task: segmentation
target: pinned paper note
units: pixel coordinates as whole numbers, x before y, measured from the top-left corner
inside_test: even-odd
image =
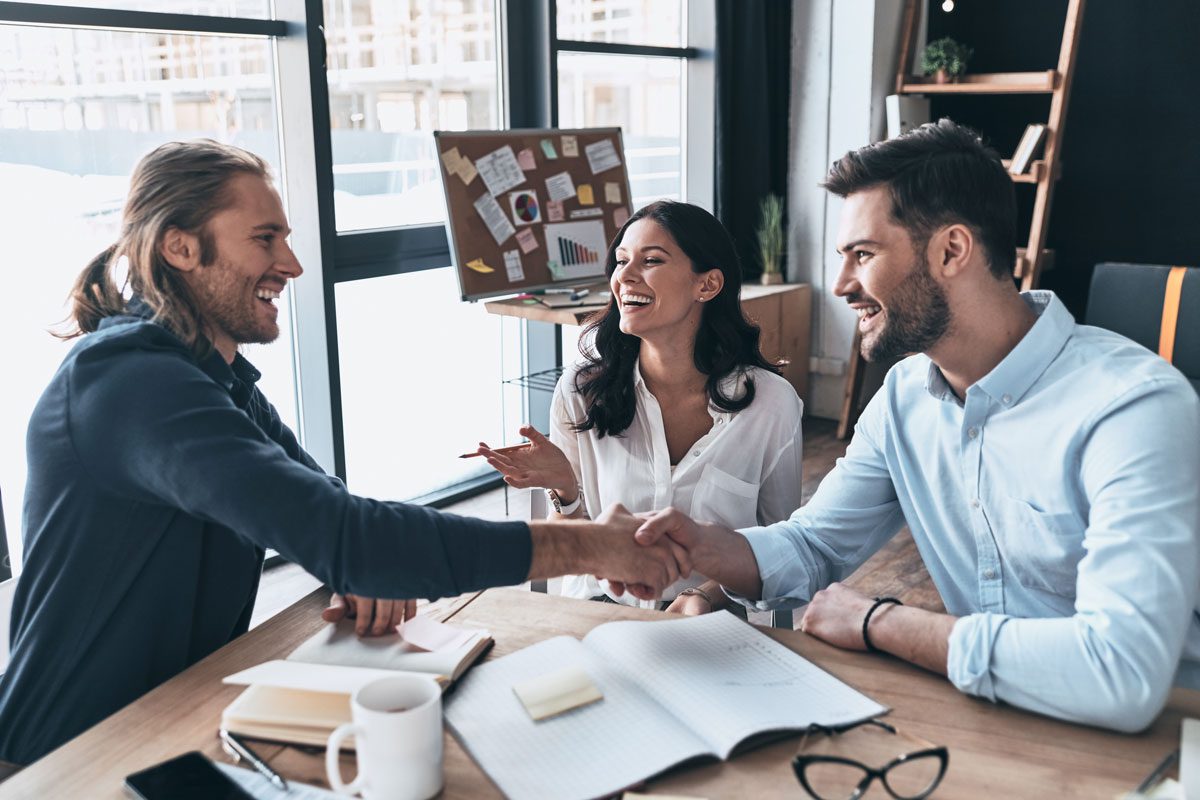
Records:
[[[579,154],[577,137],[573,135],[566,135],[561,137],[562,152],[564,157],[578,157]]]
[[[615,225],[619,228],[624,225],[629,218],[630,214],[626,208],[622,207],[617,209],[613,213],[613,220]]]
[[[530,171],[536,169],[536,163],[533,151],[529,148],[525,148],[517,154],[517,159],[520,166],[524,171]]]
[[[593,206],[592,207],[572,210],[569,215],[571,219],[580,219],[597,217],[601,217],[603,214],[603,209]]]
[[[492,196],[497,196],[525,182],[525,175],[519,164],[511,146],[506,145],[476,160],[475,166]]]
[[[515,684],[513,690],[533,720],[538,721],[603,699],[603,695],[584,669],[578,666],[572,666],[564,669]]]
[[[554,201],[552,200],[547,203],[546,208],[547,217],[550,222],[561,222],[564,218],[564,209],[561,201]]]
[[[576,195],[576,191],[574,183],[569,172],[565,171],[549,177],[545,181],[549,198],[551,201],[563,201]]]
[[[612,204],[622,204],[621,192],[619,183],[611,182],[605,182],[605,202]]]
[[[517,225],[526,225],[542,221],[539,202],[536,192],[531,190],[521,190],[510,193],[509,198],[513,219]]]
[[[462,157],[457,147],[454,147],[442,153],[441,158],[444,165],[448,173],[453,174],[457,174],[460,162]]]
[[[409,619],[397,627],[398,634],[409,644],[431,652],[439,652],[458,649],[480,635],[482,631],[439,622],[423,614]]]
[[[494,197],[485,193],[474,202],[474,206],[497,244],[501,244],[516,232],[514,227]]]
[[[543,152],[548,159],[557,159],[558,157],[557,153],[554,147],[553,142],[549,139],[542,139],[540,142],[540,146]]]
[[[479,174],[471,160],[465,156],[460,160],[457,174],[465,185],[469,185]]]
[[[474,271],[483,274],[493,273],[495,270],[487,265],[480,257],[467,262],[465,266]]]
[[[525,277],[521,260],[520,253],[516,250],[512,250],[503,252],[504,263],[509,282],[517,282],[524,281]]]
[[[585,151],[592,174],[597,174],[619,166],[621,161],[611,140],[604,139],[586,146]]]
[[[538,242],[536,237],[531,228],[523,228],[516,234],[516,239],[522,251],[527,254],[538,248]]]
[[[576,191],[579,201],[583,205],[594,205],[594,198],[592,186],[589,184],[582,184],[577,187]]]

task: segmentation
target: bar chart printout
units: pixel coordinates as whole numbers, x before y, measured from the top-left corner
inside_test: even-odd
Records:
[[[604,237],[604,227],[600,220],[581,222],[574,222],[546,225],[547,250],[551,257],[557,259],[562,278],[567,280],[592,276],[603,270],[607,246]]]

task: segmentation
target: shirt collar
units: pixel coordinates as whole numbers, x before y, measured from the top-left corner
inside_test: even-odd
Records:
[[[245,404],[253,390],[254,386],[261,377],[261,372],[255,368],[251,362],[237,352],[232,363],[226,362],[221,354],[215,349],[210,349],[207,354],[197,360],[198,366],[212,379],[231,393],[239,407]],[[126,314],[121,316],[133,317],[149,321],[154,321],[154,310],[138,295],[132,295],[126,303]],[[100,329],[116,323],[120,317],[110,317],[100,321]]]
[[[1040,377],[1062,350],[1074,329],[1075,321],[1060,300],[1051,291],[1035,290],[1021,293],[1021,297],[1038,318],[1032,327],[1010,352],[987,374],[973,386],[1005,405],[1016,404]],[[927,392],[940,400],[957,399],[936,364],[931,361],[926,383]]]
[[[747,377],[745,368],[739,368],[732,371],[718,382],[722,396],[729,398],[739,398],[745,390],[744,384]],[[640,371],[640,356],[635,360],[634,371],[634,386],[635,392],[650,394]],[[732,413],[721,410],[710,402],[707,409],[714,420],[732,418]]]

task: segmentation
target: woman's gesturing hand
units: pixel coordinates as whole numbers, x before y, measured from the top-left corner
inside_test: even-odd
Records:
[[[532,426],[526,425],[520,428],[519,433],[530,440],[530,447],[499,454],[482,441],[476,452],[485,458],[489,464],[500,472],[508,484],[516,488],[544,488],[554,490],[563,503],[572,503],[577,496],[577,483],[569,461],[560,449]]]

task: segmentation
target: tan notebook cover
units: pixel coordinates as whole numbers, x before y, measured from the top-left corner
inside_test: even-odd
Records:
[[[289,655],[286,662],[270,662],[226,678],[226,682],[252,684],[222,712],[222,728],[248,737],[322,747],[339,724],[351,721],[350,696],[354,687],[385,672],[417,672],[431,675],[445,690],[491,647],[494,641],[486,631],[480,631],[459,648],[441,652],[423,651],[404,642],[398,634],[382,637],[360,638],[354,633],[353,622],[326,626]],[[318,687],[338,686],[339,691],[318,691]],[[352,737],[343,746],[353,750]],[[330,675],[330,666],[340,674]]]

